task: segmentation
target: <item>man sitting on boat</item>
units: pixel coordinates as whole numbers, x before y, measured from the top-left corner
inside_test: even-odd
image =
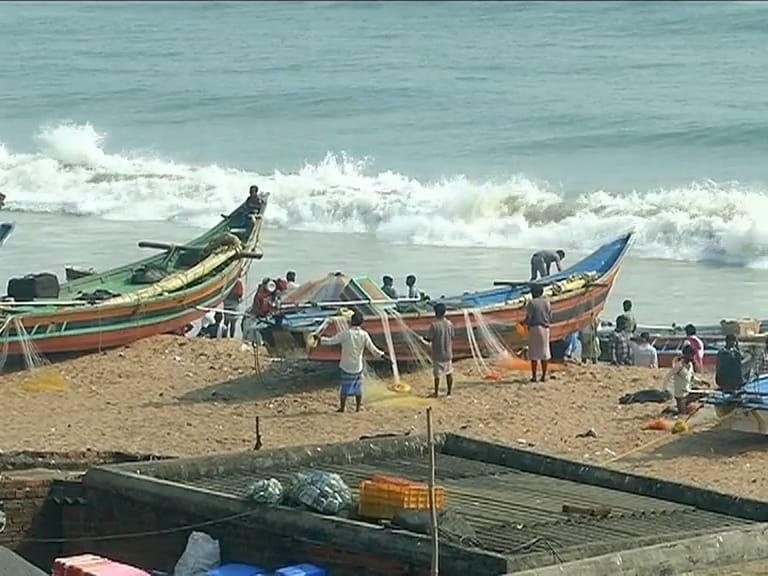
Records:
[[[350,318],[350,328],[338,332],[330,337],[322,337],[317,342],[317,336],[314,337],[315,344],[326,345],[341,345],[341,355],[339,364],[340,388],[340,404],[338,412],[345,412],[347,397],[355,396],[356,412],[360,412],[362,399],[363,356],[366,349],[375,356],[382,359],[386,358],[385,353],[374,345],[369,334],[362,328],[363,316],[357,309]]]
[[[301,285],[296,281],[296,271],[288,271],[286,274],[287,290],[293,290]]]
[[[249,195],[245,203],[247,210],[251,213],[260,214],[263,206],[263,201],[261,196],[257,185],[252,185],[249,189]]]
[[[530,261],[531,271],[531,276],[530,280],[534,282],[538,278],[543,278],[551,274],[551,268],[554,263],[559,273],[563,270],[561,264],[565,256],[565,252],[559,248],[557,251],[543,250],[539,251],[533,254]]]
[[[384,275],[382,278],[382,282],[381,291],[386,294],[389,298],[393,299],[397,299],[398,295],[397,291],[394,286],[394,279],[388,275]]]

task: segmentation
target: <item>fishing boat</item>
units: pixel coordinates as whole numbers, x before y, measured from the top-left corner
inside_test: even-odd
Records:
[[[238,279],[246,274],[252,260],[262,257],[258,246],[266,200],[259,212],[253,212],[244,204],[228,215],[222,215],[222,221],[204,234],[184,245],[142,241],[138,247],[159,250],[158,254],[121,267],[72,280],[60,285],[53,274],[32,275],[8,280],[8,296],[0,302],[0,355],[20,356],[28,353],[31,344],[41,354],[80,353],[117,347],[149,336],[180,331],[204,314],[198,307],[215,306],[221,303]],[[37,281],[45,289],[35,293]]]
[[[717,415],[721,419],[720,424],[723,428],[744,432],[762,434],[768,434],[768,373],[759,376],[736,392],[714,392],[705,399],[705,403],[712,405]]]
[[[272,355],[289,358],[302,358],[320,361],[339,361],[340,349],[336,346],[312,346],[314,335],[331,336],[344,325],[338,321],[355,308],[364,315],[364,326],[379,349],[387,349],[387,332],[391,335],[392,346],[399,361],[419,362],[411,343],[413,334],[425,337],[434,318],[433,305],[438,301],[446,305],[448,318],[455,326],[454,359],[473,358],[473,345],[483,339],[475,336],[475,331],[491,333],[509,349],[520,348],[527,344],[527,336],[519,324],[524,320],[532,282],[495,281],[493,288],[428,302],[393,300],[383,293],[371,279],[365,276],[350,277],[337,273],[320,280],[307,283],[285,294],[276,313],[266,319],[245,318],[246,337],[264,343]],[[634,237],[629,233],[609,242],[569,268],[535,282],[542,286],[552,305],[551,339],[556,342],[581,329],[600,314]]]

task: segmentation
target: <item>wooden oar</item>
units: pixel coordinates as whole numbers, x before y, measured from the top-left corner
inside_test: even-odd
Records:
[[[137,245],[141,248],[157,249],[167,251],[175,250],[190,251],[203,251],[207,247],[184,245],[180,245],[149,241],[140,241]],[[242,251],[237,253],[237,256],[243,258],[259,259],[263,258],[263,253],[259,252],[254,252]]]
[[[493,286],[521,287],[526,287],[530,286],[534,284],[547,285],[546,283],[534,281],[494,281]]]
[[[25,302],[11,301],[6,302],[0,301],[0,307],[19,307],[42,306],[73,306],[94,304],[94,302],[83,300],[73,300],[69,301],[59,300],[36,300]]]

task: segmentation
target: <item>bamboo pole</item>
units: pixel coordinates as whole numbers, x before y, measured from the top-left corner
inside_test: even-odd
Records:
[[[432,548],[430,576],[438,576],[439,572],[439,550],[438,527],[437,510],[435,500],[435,489],[436,461],[434,439],[432,424],[432,407],[426,408],[427,432],[429,455],[429,476],[428,480],[430,519],[430,527]]]
[[[280,308],[284,310],[289,310],[297,308],[326,307],[342,307],[362,305],[379,305],[405,303],[413,303],[422,301],[418,298],[400,298],[398,299],[364,299],[344,301],[345,300],[333,301],[321,301],[315,302],[309,301],[298,303],[291,303],[281,304]]]

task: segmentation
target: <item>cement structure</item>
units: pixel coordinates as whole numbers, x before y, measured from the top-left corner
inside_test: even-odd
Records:
[[[763,522],[768,521],[768,504],[696,488],[632,475],[450,434],[438,437],[437,482],[446,488],[447,507],[472,525],[482,546],[473,548],[452,544],[441,544],[441,574],[493,576],[531,569],[543,575],[569,573],[561,570],[572,562],[612,565],[617,555],[650,570],[660,555],[679,551],[676,569],[685,570],[686,542],[699,537],[704,542],[717,542],[723,533],[764,535]],[[277,538],[288,537],[359,554],[368,554],[397,561],[404,574],[423,574],[430,562],[429,537],[347,517],[331,517],[283,506],[258,505],[244,498],[248,486],[256,479],[272,477],[282,479],[299,470],[313,469],[338,472],[354,490],[362,479],[379,473],[424,481],[428,473],[427,443],[423,437],[397,437],[327,445],[96,467],[89,470],[84,479],[86,489],[108,493],[153,507],[183,511],[201,518],[230,518],[246,532],[255,527]],[[604,518],[566,514],[563,505],[585,508],[610,507],[610,514]],[[323,559],[334,574],[354,573],[341,556]],[[718,562],[718,550],[707,547],[709,564]],[[658,547],[656,555],[640,553],[640,548]],[[262,539],[253,541],[253,548],[269,545]],[[367,573],[384,575],[372,568]]]

